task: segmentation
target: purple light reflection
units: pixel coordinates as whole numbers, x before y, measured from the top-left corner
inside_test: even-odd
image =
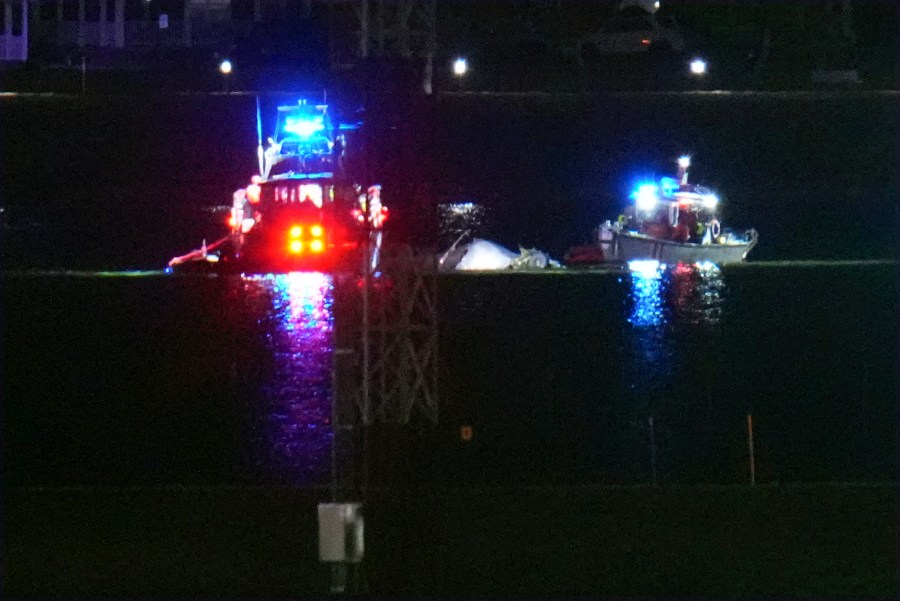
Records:
[[[261,391],[265,409],[265,441],[269,456],[260,460],[295,484],[324,484],[328,482],[332,439],[331,416],[331,383],[333,339],[333,317],[331,308],[333,284],[329,276],[319,273],[294,273],[244,278],[247,284],[258,284],[272,301],[265,318],[266,345],[271,351],[272,364]]]

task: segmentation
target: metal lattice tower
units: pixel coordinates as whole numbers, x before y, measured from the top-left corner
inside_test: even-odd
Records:
[[[342,423],[353,423],[355,416],[366,426],[376,421],[403,425],[418,417],[436,424],[438,418],[437,376],[438,372],[438,315],[436,303],[436,267],[433,256],[416,256],[407,249],[402,252],[383,257],[379,266],[380,276],[371,278],[366,300],[364,277],[341,275],[335,279],[335,321],[336,341],[334,393],[339,400]]]

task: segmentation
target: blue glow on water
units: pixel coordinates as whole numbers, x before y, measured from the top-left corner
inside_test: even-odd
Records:
[[[725,283],[720,269],[712,263],[663,265],[655,261],[636,261],[629,263],[631,285],[627,295],[625,317],[630,327],[627,367],[629,386],[637,403],[646,405],[647,411],[652,403],[665,402],[668,388],[678,381],[679,375],[694,358],[682,351],[688,339],[705,341],[718,340],[719,335],[713,327],[719,325],[722,318],[725,293]]]
[[[632,301],[631,310],[627,319],[630,324],[636,327],[658,326],[664,323],[663,300],[663,283],[662,276],[665,265],[660,265],[658,261],[629,261],[629,268],[631,272],[632,291],[630,296]]]

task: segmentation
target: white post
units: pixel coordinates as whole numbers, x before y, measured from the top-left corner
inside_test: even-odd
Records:
[[[254,0],[254,23],[261,23],[263,19],[262,10],[262,0]]]
[[[426,95],[431,95],[433,92],[433,69],[434,57],[436,50],[436,4],[435,0],[426,0],[423,7],[424,21],[424,25],[426,34],[425,51],[425,63],[423,77],[423,89]]]
[[[60,25],[63,21],[64,13],[64,0],[57,0],[56,9],[56,20]]]
[[[362,389],[362,404],[363,424],[368,426],[371,418],[370,375],[370,337],[369,300],[371,276],[370,262],[371,244],[371,224],[369,220],[370,202],[368,191],[366,190],[364,215],[366,219],[366,229],[364,253],[364,278],[362,292],[362,374],[363,378]]]

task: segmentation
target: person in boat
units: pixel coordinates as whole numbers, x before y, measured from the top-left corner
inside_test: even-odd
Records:
[[[623,213],[619,215],[617,222],[622,229],[631,230],[636,229],[636,221],[634,207],[629,205],[625,207]]]
[[[672,227],[670,223],[669,209],[665,206],[661,206],[657,211],[653,218],[642,222],[640,226],[640,233],[659,239],[672,239]]]
[[[681,242],[693,242],[700,240],[696,238],[698,218],[696,213],[691,210],[686,210],[681,213],[676,233],[676,239]]]

